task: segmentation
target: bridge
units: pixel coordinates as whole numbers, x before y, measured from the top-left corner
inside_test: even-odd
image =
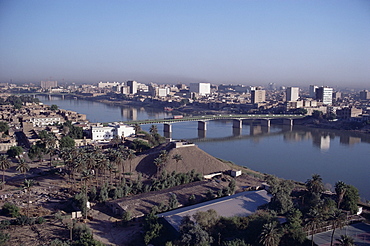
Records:
[[[270,127],[272,121],[279,121],[280,124],[292,126],[294,123],[294,119],[300,119],[306,116],[302,115],[280,114],[265,114],[261,115],[253,114],[230,114],[224,115],[221,114],[217,115],[212,115],[194,116],[177,118],[175,117],[171,118],[159,119],[153,119],[121,122],[124,124],[132,126],[136,125],[157,124],[164,123],[164,132],[165,136],[170,136],[172,132],[172,123],[186,122],[193,121],[198,121],[198,131],[207,131],[207,122],[214,120],[232,120],[233,124],[232,125],[233,129],[242,129],[242,125],[244,120],[255,121],[259,121],[262,126]]]

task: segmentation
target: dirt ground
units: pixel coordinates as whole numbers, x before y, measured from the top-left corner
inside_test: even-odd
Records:
[[[30,194],[29,216],[34,217],[45,217],[45,222],[40,224],[21,226],[12,226],[2,231],[10,235],[10,239],[6,245],[23,245],[27,246],[36,245],[48,245],[52,240],[56,239],[65,240],[69,239],[69,231],[62,221],[55,218],[55,213],[64,209],[73,195],[68,191],[71,185],[68,181],[68,175],[64,174],[62,169],[56,169],[56,172],[49,172],[50,168],[48,160],[41,163],[35,162],[29,163],[31,168],[25,176],[16,171],[15,162],[12,168],[5,172],[6,185],[0,191],[0,208],[7,202],[15,204],[21,208],[21,214],[26,214],[27,202]],[[103,204],[93,204],[89,212],[89,218],[86,222],[93,232],[94,238],[102,242],[107,245],[141,245],[143,238],[142,234],[143,228],[143,219],[139,218],[135,219],[124,225],[120,222],[120,218],[113,214],[107,206]],[[191,194],[195,194],[199,201],[204,197],[207,190],[211,188],[215,190],[228,185],[231,176],[225,175],[215,180],[193,185],[189,185],[190,188],[174,187],[167,191],[163,190],[159,192],[164,196],[169,196],[169,192],[177,192],[180,204],[187,205],[188,198]],[[242,191],[247,187],[252,186],[260,186],[262,181],[250,175],[242,175],[236,179],[237,192]],[[34,180],[34,184],[29,194],[23,187],[24,178]],[[216,168],[217,164],[213,164],[213,158],[207,154],[202,157],[208,167]],[[190,154],[184,152],[184,165],[188,162],[193,164],[199,166],[198,162],[187,161],[186,158],[190,158]],[[165,202],[163,198],[156,200],[156,196],[152,196],[154,200],[148,203],[153,204],[158,204],[161,199]],[[0,220],[8,220],[13,218],[0,215]],[[143,163],[142,158],[139,158],[138,165]],[[175,168],[176,163],[172,163],[171,168]],[[226,164],[222,164],[223,169],[227,168]],[[64,217],[72,214],[64,213]],[[137,179],[134,174],[131,179]],[[150,175],[143,176],[149,177]]]

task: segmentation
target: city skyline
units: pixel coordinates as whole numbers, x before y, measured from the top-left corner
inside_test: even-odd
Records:
[[[118,81],[135,80],[139,82],[176,83],[209,82],[215,84],[239,84],[252,85],[273,83],[289,86],[307,86],[313,83],[318,86],[368,88],[370,75],[370,25],[370,2],[362,0],[346,1],[132,1],[52,1],[38,0],[28,1],[0,1],[0,82],[37,82],[48,79],[68,82],[85,83],[96,83],[100,81]]]

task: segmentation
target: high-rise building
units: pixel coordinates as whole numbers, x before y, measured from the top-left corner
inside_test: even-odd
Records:
[[[129,90],[130,94],[137,94],[137,82],[135,81],[127,81],[126,83],[128,87],[129,85]]]
[[[251,101],[253,104],[257,103],[264,102],[266,101],[265,97],[266,95],[266,91],[264,90],[252,90],[251,93]]]
[[[57,87],[57,81],[42,81],[40,82],[41,88],[46,89],[50,89],[56,87]]]
[[[320,87],[316,89],[316,99],[319,101],[323,102],[323,104],[327,105],[331,105],[332,103],[333,88],[327,87]]]
[[[191,83],[190,86],[190,92],[191,92],[197,93],[202,96],[209,95],[210,93],[210,83]]]
[[[286,101],[297,101],[299,98],[299,87],[287,87],[286,92]]]
[[[370,100],[370,92],[366,90],[364,90],[360,92],[360,99],[363,100]]]
[[[316,99],[316,89],[319,87],[315,85],[310,85],[309,88],[309,93],[310,97]]]

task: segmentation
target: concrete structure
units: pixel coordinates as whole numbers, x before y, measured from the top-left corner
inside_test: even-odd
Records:
[[[101,140],[106,141],[108,141],[116,137],[123,138],[123,137],[127,137],[135,133],[134,127],[129,126],[125,125],[117,124],[118,125],[105,126],[101,126],[91,127],[90,132],[91,130],[91,136],[92,140],[97,141]]]
[[[221,198],[198,204],[186,207],[181,208],[160,214],[156,215],[160,218],[165,219],[172,227],[178,231],[181,224],[182,219],[186,216],[190,216],[190,217],[199,211],[206,211],[210,209],[214,209],[220,216],[226,217],[241,216],[245,217],[250,215],[257,211],[258,207],[267,203],[271,201],[271,196],[264,190],[257,191],[252,191],[242,192],[234,195]]]
[[[299,98],[299,87],[287,87],[286,92],[286,101],[297,101]]]
[[[104,82],[100,81],[98,84],[98,88],[112,88],[116,86],[120,86],[122,84],[119,82],[108,82],[110,81]]]
[[[58,116],[48,117],[44,117],[40,115],[36,117],[32,117],[25,121],[32,123],[33,127],[41,127],[53,125],[57,123],[58,124],[63,123],[64,121],[64,119],[62,117]]]
[[[190,86],[190,92],[198,93],[200,96],[204,96],[209,95],[211,91],[210,90],[210,83],[191,83]]]
[[[324,104],[326,105],[330,105],[332,104],[333,88],[327,87],[320,87],[316,89],[316,99],[320,101]]]
[[[258,90],[252,90],[251,93],[251,101],[254,105],[256,103],[265,102],[266,100],[266,91],[264,90],[260,90],[256,89]]]

